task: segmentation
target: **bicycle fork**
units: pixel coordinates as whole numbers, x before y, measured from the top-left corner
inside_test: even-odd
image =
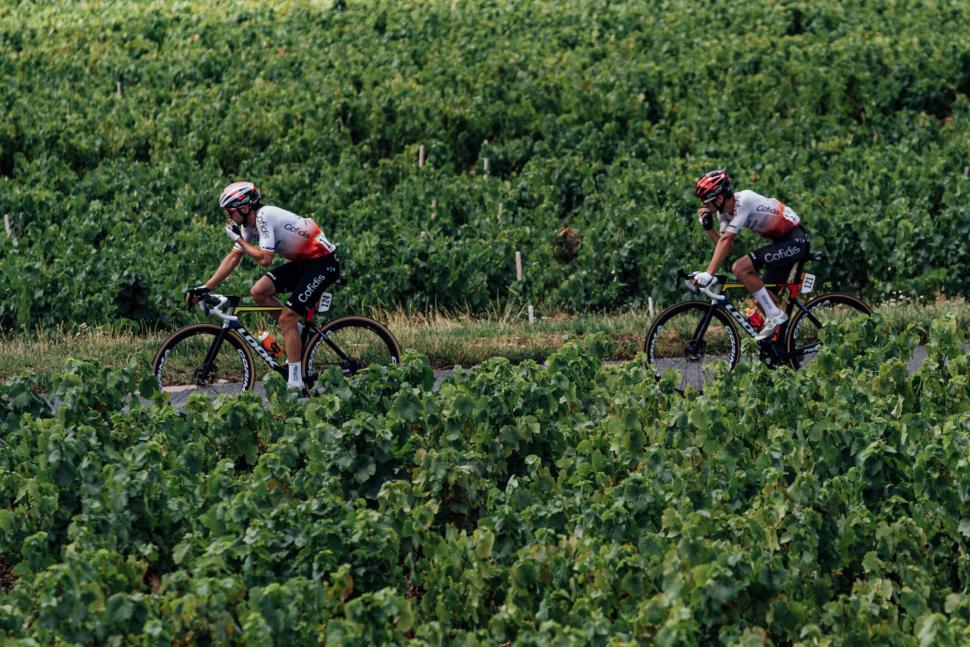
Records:
[[[208,378],[209,374],[215,366],[215,359],[227,333],[227,327],[223,326],[218,334],[210,345],[202,365],[195,369],[193,377],[197,386],[201,386],[205,384]]]

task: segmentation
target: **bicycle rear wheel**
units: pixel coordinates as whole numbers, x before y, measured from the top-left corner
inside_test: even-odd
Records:
[[[367,317],[353,316],[345,316],[334,320],[326,324],[309,341],[303,355],[303,367],[304,375],[312,384],[321,373],[336,367],[345,375],[352,375],[374,366],[396,364],[400,362],[401,350],[395,338],[383,325]]]
[[[235,394],[253,387],[255,370],[250,352],[236,333],[228,331],[216,352],[212,354],[213,343],[223,328],[217,324],[199,323],[187,326],[175,332],[163,342],[153,361],[152,369],[161,389],[172,403],[182,403],[193,393],[220,393]]]
[[[647,361],[658,377],[669,369],[679,373],[678,388],[682,390],[689,385],[701,391],[712,376],[712,364],[717,361],[725,361],[731,369],[738,363],[740,356],[740,338],[732,322],[722,309],[712,308],[710,304],[697,301],[686,301],[672,306],[662,311],[648,330],[644,345]]]
[[[853,317],[871,315],[872,310],[866,303],[853,296],[837,293],[831,293],[820,296],[806,304],[803,310],[799,310],[789,323],[786,344],[790,364],[794,368],[800,368],[812,362],[821,348],[820,331],[825,326],[846,321]]]

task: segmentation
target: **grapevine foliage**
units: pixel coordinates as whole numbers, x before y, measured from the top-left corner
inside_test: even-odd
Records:
[[[657,382],[639,362],[603,366],[607,343],[598,337],[565,346],[542,365],[493,359],[471,370],[459,369],[437,389],[427,360],[411,353],[401,365],[354,378],[330,377],[311,401],[297,401],[270,375],[268,404],[251,394],[211,400],[193,397],[182,413],[161,402],[138,364],[117,371],[75,361],[38,396],[29,374],[0,386],[0,553],[16,577],[0,595],[0,622],[6,635],[43,644],[161,642],[256,644],[504,643],[681,644],[960,644],[970,630],[968,538],[970,483],[970,362],[952,318],[934,323],[923,368],[910,375],[905,364],[919,337],[913,329],[890,338],[878,316],[858,326],[834,331],[818,361],[799,373],[743,363],[733,372],[724,371],[704,394],[677,394],[668,378]]]
[[[512,1],[405,3],[230,0],[222,3],[138,1],[112,4],[20,1],[0,6],[0,212],[8,215],[11,234],[0,233],[0,282],[10,288],[0,304],[0,330],[24,329],[67,322],[105,323],[120,319],[140,327],[170,326],[183,318],[179,292],[207,278],[228,250],[215,197],[227,182],[245,178],[259,182],[271,203],[316,218],[339,247],[349,281],[342,294],[349,309],[396,305],[487,311],[512,299],[567,310],[611,309],[669,300],[677,293],[671,269],[704,263],[710,246],[693,220],[692,183],[705,170],[726,166],[740,186],[777,197],[800,213],[816,248],[828,251],[832,264],[818,271],[842,288],[870,295],[968,294],[966,280],[951,268],[970,266],[967,163],[970,21],[967,5],[941,0],[901,3],[717,0],[701,8],[694,2]],[[231,279],[230,289],[243,294],[260,270],[249,263]],[[526,286],[515,285],[515,250],[523,252]]]

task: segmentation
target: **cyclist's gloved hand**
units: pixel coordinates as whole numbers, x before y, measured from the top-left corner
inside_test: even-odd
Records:
[[[211,290],[204,284],[188,290],[185,297],[187,305],[192,306],[198,301],[200,297],[208,293]]]
[[[713,227],[713,214],[709,209],[705,207],[701,207],[698,211],[698,219],[703,229],[707,230],[711,230]]]
[[[703,288],[708,286],[715,282],[714,277],[709,273],[705,271],[701,272],[694,273],[693,282],[698,286]]]
[[[226,224],[225,232],[232,242],[237,242],[241,237],[241,232],[238,225],[232,224]]]

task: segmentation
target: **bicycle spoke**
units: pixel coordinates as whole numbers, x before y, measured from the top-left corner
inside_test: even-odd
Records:
[[[248,358],[236,340],[226,337],[210,361],[206,361],[218,332],[218,327],[202,327],[176,334],[165,343],[156,358],[154,370],[161,389],[171,401],[183,402],[193,393],[238,393],[250,387],[252,379],[252,369]]]
[[[791,363],[796,368],[803,367],[815,360],[822,345],[820,337],[822,329],[828,326],[841,324],[855,317],[866,316],[871,313],[864,303],[851,296],[839,294],[834,294],[821,297],[809,303],[790,323],[791,328],[788,338],[788,351],[791,357]]]
[[[689,302],[672,307],[660,315],[648,334],[645,346],[649,363],[659,375],[671,369],[679,374],[678,389],[690,386],[701,390],[712,377],[713,363],[723,360],[732,366],[738,361],[739,343],[736,332],[723,315],[710,315],[710,310],[706,305]]]
[[[385,333],[358,319],[337,320],[330,325],[326,326],[321,335],[315,339],[308,351],[306,372],[314,380],[319,374],[335,368],[345,375],[352,375],[373,366],[387,365],[399,362],[399,353],[396,343],[385,337]]]

